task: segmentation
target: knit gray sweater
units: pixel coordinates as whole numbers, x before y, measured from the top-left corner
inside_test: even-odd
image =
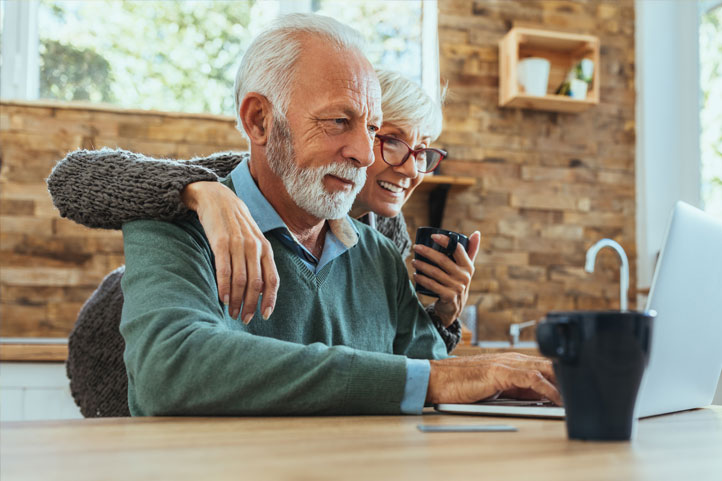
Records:
[[[158,159],[119,149],[103,149],[97,151],[79,150],[70,153],[56,165],[47,180],[49,190],[55,205],[61,215],[87,227],[113,229],[119,229],[124,223],[139,219],[176,220],[186,219],[192,214],[180,200],[180,191],[190,183],[200,181],[216,181],[229,174],[247,153],[224,152],[188,160]],[[73,346],[73,337],[87,336],[87,329],[116,333],[123,299],[119,283],[124,272],[122,268],[113,272],[91,297],[80,314],[70,341]],[[403,214],[391,218],[376,216],[375,228],[395,244],[404,259],[408,257],[411,244]],[[71,349],[68,371],[74,396],[83,410],[79,397],[87,404],[90,397],[86,392],[93,387],[77,384],[87,378],[83,361],[89,353],[81,352],[80,343],[76,343],[75,356]],[[427,309],[449,352],[457,345],[461,337],[461,327],[458,320],[446,329],[434,313],[432,304]],[[83,411],[85,416],[106,415],[101,408],[92,404]],[[122,340],[118,334],[108,341],[122,351]],[[98,378],[99,383],[108,382]]]

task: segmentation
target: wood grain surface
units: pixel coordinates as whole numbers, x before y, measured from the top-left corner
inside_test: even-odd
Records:
[[[50,344],[34,343],[30,344],[8,343],[0,342],[0,361],[5,362],[66,362],[68,354],[68,346],[66,342],[61,344],[55,343]]]
[[[637,480],[718,480],[722,469],[722,406],[640,420],[636,437],[632,442],[584,442],[567,440],[564,421],[443,415],[430,412],[422,416],[314,417],[302,418],[137,418],[5,423],[1,424],[0,475],[3,481],[26,480],[189,480],[270,480],[285,479],[308,480],[427,480],[480,479],[552,481]],[[416,428],[420,423],[438,425],[479,424],[511,424],[519,429],[514,433],[422,433]]]

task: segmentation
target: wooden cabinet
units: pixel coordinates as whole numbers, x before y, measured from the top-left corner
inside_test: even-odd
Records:
[[[512,107],[561,112],[581,112],[599,103],[599,40],[596,36],[539,30],[527,28],[513,28],[499,41],[499,106],[504,107]],[[546,96],[535,96],[521,92],[518,73],[519,61],[529,57],[541,57],[550,61],[550,69]],[[554,94],[565,78],[570,69],[578,62],[586,57],[594,62],[593,78],[585,99],[574,99],[568,96]]]
[[[63,362],[9,362],[1,361],[0,366],[0,421],[24,421],[70,419],[79,419],[83,417],[71,394],[65,366]]]

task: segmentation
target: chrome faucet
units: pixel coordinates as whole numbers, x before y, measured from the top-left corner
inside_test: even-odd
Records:
[[[533,326],[538,322],[536,320],[532,320],[520,323],[514,323],[509,326],[509,336],[510,346],[513,347],[519,343],[520,334],[522,329]]]
[[[627,295],[629,284],[629,265],[627,256],[621,245],[612,239],[605,238],[600,240],[589,249],[586,254],[586,259],[585,270],[590,273],[594,272],[597,253],[604,247],[610,247],[615,250],[621,259],[620,278],[620,310],[627,310],[628,299]]]

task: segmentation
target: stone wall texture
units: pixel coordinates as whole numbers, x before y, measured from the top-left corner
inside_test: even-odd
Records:
[[[538,319],[550,310],[619,308],[619,260],[608,248],[600,252],[594,274],[584,272],[585,250],[600,238],[613,238],[624,247],[630,259],[630,307],[636,297],[635,180],[634,10],[632,1],[491,1],[443,0],[439,2],[439,40],[441,77],[448,82],[444,131],[437,144],[450,152],[441,169],[444,174],[476,177],[475,187],[450,192],[442,227],[467,233],[479,229],[482,235],[482,249],[477,258],[470,303],[478,303],[478,328],[480,340],[503,339],[510,323]],[[594,35],[601,39],[600,104],[578,114],[499,108],[498,42],[511,27],[526,27]],[[420,214],[424,209],[417,196],[406,209]],[[413,229],[417,214],[409,223]],[[534,338],[530,330],[523,337]]]
[[[124,263],[122,237],[119,231],[87,229],[59,216],[47,191],[45,181],[55,163],[71,150],[107,147],[128,149],[156,157],[187,158],[225,150],[246,150],[246,142],[235,128],[234,118],[217,116],[117,110],[61,104],[1,103],[0,108],[0,155],[3,163],[0,172],[0,337],[66,337],[71,330],[80,307],[107,273]]]
[[[451,154],[442,166],[442,173],[476,178],[475,186],[450,190],[442,227],[468,233],[479,229],[483,236],[469,303],[477,304],[480,340],[504,340],[510,323],[539,318],[549,310],[618,308],[619,302],[619,261],[610,250],[599,253],[596,272],[590,275],[583,270],[586,249],[603,236],[621,242],[630,257],[630,306],[634,306],[635,240],[634,10],[632,1],[482,1],[440,0],[439,5],[439,38],[441,78],[448,82],[444,132],[437,144]],[[81,305],[107,272],[124,263],[120,232],[87,229],[59,217],[46,191],[45,180],[56,161],[76,148],[120,147],[159,157],[187,158],[223,150],[244,150],[246,146],[230,117],[117,110],[93,106],[62,104],[4,102],[0,106],[0,337],[64,337],[70,332]],[[580,115],[498,108],[498,41],[513,25],[597,35],[601,44],[601,103]],[[404,208],[411,232],[427,222],[428,189],[420,189]]]

